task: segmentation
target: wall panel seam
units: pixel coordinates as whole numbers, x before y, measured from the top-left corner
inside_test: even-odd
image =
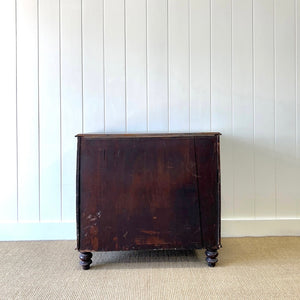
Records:
[[[83,66],[84,62],[83,49],[83,0],[80,0],[80,36],[81,50],[80,48],[81,54],[80,58],[81,60],[81,99],[81,107],[82,105],[81,112],[81,131],[84,132],[84,81]]]
[[[295,125],[296,129],[295,131],[295,135],[296,141],[295,139],[296,155],[296,163],[299,159],[298,146],[298,104],[298,55],[298,7],[298,0],[295,0],[295,67],[295,116]],[[300,215],[300,201],[298,201],[296,216],[299,217]],[[298,170],[298,174],[300,173]]]
[[[103,123],[104,127],[103,128],[105,133],[106,131],[106,88],[105,84],[106,80],[105,75],[106,77],[105,66],[105,48],[104,44],[105,38],[105,0],[102,0],[102,28],[103,32],[102,37],[102,42],[103,60],[103,71],[102,69],[103,77],[103,83],[102,81],[103,87]]]
[[[253,160],[253,181],[254,179],[253,186],[254,190],[253,197],[253,214],[255,219],[256,217],[256,203],[257,199],[256,184],[256,180],[255,176],[256,172],[256,152],[255,148],[256,132],[256,118],[255,114],[256,110],[255,93],[255,51],[255,41],[254,34],[255,36],[254,23],[254,0],[252,0],[252,52],[252,92],[253,112],[253,138],[252,142]]]
[[[37,0],[37,90],[38,120],[38,206],[39,204],[38,211],[38,220],[41,221],[41,183],[40,185],[41,179],[41,166],[40,162],[41,158],[41,154],[40,131],[40,46],[40,41],[39,36],[40,38],[40,17],[39,4],[39,0]]]
[[[210,104],[210,109],[209,114],[210,112],[209,120],[210,132],[212,129],[212,91],[212,0],[209,0],[209,1],[210,25],[209,32],[210,30],[210,42],[209,40],[210,46],[210,50],[209,56],[210,54],[209,60],[210,58],[209,66],[210,76],[209,80],[210,82],[209,89],[209,94],[210,100],[209,98]]]
[[[170,132],[170,68],[169,53],[170,43],[169,26],[170,28],[169,19],[169,1],[171,0],[167,0],[167,88],[168,106],[168,132]]]
[[[59,102],[60,108],[59,106],[60,113],[59,111],[60,117],[60,166],[60,219],[62,222],[63,218],[63,200],[62,181],[62,61],[61,38],[61,0],[59,0]]]
[[[148,62],[148,0],[145,0],[145,16],[146,28],[145,35],[146,33],[145,43],[146,43],[145,47],[146,55],[145,54],[146,62],[146,84],[146,129],[148,133],[149,131],[149,81]]]
[[[187,0],[188,2],[188,42],[189,52],[188,62],[189,74],[188,72],[189,79],[188,77],[189,85],[189,89],[188,94],[189,100],[188,98],[189,112],[189,133],[191,130],[191,6],[190,1],[192,0]]]
[[[18,71],[18,42],[17,38],[18,36],[17,23],[18,25],[17,18],[17,0],[15,0],[15,45],[16,43],[15,52],[15,58],[16,62],[15,69],[16,74],[15,75],[15,82],[16,102],[16,133],[15,131],[16,137],[16,176],[17,192],[16,190],[17,198],[17,210],[16,212],[17,222],[19,222],[19,167],[18,150],[19,146],[18,141],[18,75],[17,77]]]
[[[275,178],[275,216],[277,219],[278,215],[278,211],[277,213],[278,205],[278,192],[277,163],[277,150],[276,127],[276,123],[277,109],[276,104],[277,100],[276,77],[276,70],[277,72],[276,65],[276,15],[276,0],[274,0],[273,3],[273,39],[274,59],[274,144],[275,164],[275,168],[274,172],[275,172],[274,176]]]
[[[127,26],[126,21],[127,23],[126,10],[127,12],[126,5],[126,0],[124,0],[124,39],[124,58],[125,62],[124,73],[124,78],[125,102],[125,132],[127,133],[128,131],[127,126],[128,128],[128,123],[127,125],[128,119],[127,121],[128,116],[127,111],[128,107],[127,98]]]
[[[297,21],[298,15],[297,11],[298,7],[298,3],[297,0],[294,0],[295,10],[295,122],[295,147],[296,159],[298,159],[298,114],[298,110],[297,112],[298,106],[298,91],[297,87],[298,77],[298,59],[297,55],[298,49],[298,41],[297,39],[298,31],[297,27],[298,23],[298,19]]]

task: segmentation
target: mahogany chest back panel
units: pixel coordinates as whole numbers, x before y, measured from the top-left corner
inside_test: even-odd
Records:
[[[120,135],[78,135],[77,178],[77,236],[78,250],[82,252],[145,249],[197,249],[201,248],[216,249],[220,247],[220,179],[219,156],[219,133],[214,133],[201,134]]]

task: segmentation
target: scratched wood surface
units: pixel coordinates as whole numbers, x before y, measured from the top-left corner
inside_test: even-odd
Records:
[[[220,224],[218,140],[219,135],[186,135],[142,137],[136,136],[129,136],[121,138],[102,136],[92,138],[88,135],[82,135],[78,137],[77,203],[78,249],[82,251],[110,251],[115,250],[184,248],[189,249],[219,246],[220,240],[219,228]]]

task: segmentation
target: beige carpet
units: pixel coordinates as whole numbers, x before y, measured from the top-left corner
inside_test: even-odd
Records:
[[[300,299],[300,237],[272,237],[270,238],[227,238],[222,240],[223,247],[220,251],[219,262],[215,268],[208,268],[205,261],[204,250],[193,251],[121,252],[99,253],[94,254],[94,262],[91,269],[87,271],[81,270],[78,264],[78,254],[75,250],[75,241],[12,242],[0,242],[1,261],[0,282],[0,299],[156,299]]]

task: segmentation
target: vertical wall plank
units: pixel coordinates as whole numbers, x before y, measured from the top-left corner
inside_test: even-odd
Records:
[[[105,128],[106,132],[124,132],[126,129],[126,110],[125,87],[125,49],[124,4],[124,0],[104,0],[104,33],[105,85]]]
[[[59,53],[59,0],[41,0],[39,3],[39,71],[40,121],[40,218],[42,221],[53,220],[60,220],[61,215],[60,156],[60,76]]]
[[[39,120],[38,109],[39,107],[38,94],[38,28],[37,24],[38,18],[37,12],[38,12],[36,0],[17,1],[17,100],[18,138],[18,212],[20,221],[35,221],[39,220]]]
[[[83,38],[83,131],[87,133],[97,132],[98,133],[104,131],[104,98],[103,57],[103,0],[83,0],[82,14],[83,20],[82,36]]]
[[[232,2],[232,88],[233,118],[233,137],[234,141],[233,145],[234,169],[234,199],[236,199],[234,208],[235,214],[242,218],[253,218],[255,214],[254,181],[254,158],[253,139],[254,121],[253,84],[253,63],[252,59],[253,55],[252,46],[252,0],[246,0],[242,1],[234,0]]]
[[[190,106],[189,107],[190,97],[189,89],[190,81],[190,60],[189,37],[189,1],[181,0],[169,0],[169,78],[169,124],[171,132],[188,132],[189,128]]]
[[[227,218],[232,218],[234,215],[234,199],[233,172],[232,168],[233,164],[232,143],[232,120],[231,85],[231,0],[212,0],[211,31],[212,29],[211,53],[211,123],[213,131],[220,131],[223,135],[221,138],[221,154],[222,200],[222,215]]]
[[[147,121],[147,110],[146,65],[147,60],[146,57],[146,0],[126,0],[126,85],[127,107],[127,128],[128,132],[146,132],[148,126]]]
[[[74,135],[82,131],[82,94],[81,51],[81,0],[61,0],[61,107],[62,121],[61,128],[62,150],[62,220],[75,220],[75,184],[76,154],[76,140]]]
[[[284,217],[296,217],[297,201],[297,187],[299,184],[299,178],[297,178],[296,166],[296,121],[295,117],[296,99],[295,91],[296,84],[295,77],[296,73],[295,46],[295,0],[275,0],[275,58],[276,70],[275,68],[276,92],[275,128],[276,134],[276,157],[277,161],[276,165],[277,191],[277,216]]]
[[[3,41],[5,41],[1,46],[0,64],[1,100],[0,125],[2,129],[2,139],[6,146],[2,146],[0,150],[0,164],[2,169],[5,170],[4,178],[1,179],[0,184],[1,195],[0,200],[0,205],[2,209],[0,211],[0,221],[17,221],[17,163],[16,159],[17,155],[16,134],[16,44],[15,1],[2,1],[0,5],[0,35]]]
[[[190,92],[190,131],[201,132],[210,131],[210,62],[210,44],[211,40],[210,31],[210,15],[211,13],[210,0],[190,0],[190,51],[191,55],[190,62],[190,75],[191,73]]]
[[[255,108],[254,112],[255,116],[254,132],[255,148],[255,216],[258,218],[274,218],[276,214],[275,191],[275,169],[274,148],[275,130],[274,132],[275,113],[274,90],[275,92],[274,77],[274,30],[273,26],[274,22],[274,7],[273,0],[255,0],[253,3],[253,34],[254,42],[253,47],[254,53],[254,96]]]
[[[148,130],[151,132],[168,132],[168,118],[169,114],[168,109],[168,35],[168,19],[167,0],[148,0],[147,31],[147,49],[148,71]]]

